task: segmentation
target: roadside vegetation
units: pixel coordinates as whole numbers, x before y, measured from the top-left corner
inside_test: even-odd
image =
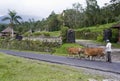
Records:
[[[37,61],[38,60],[26,59],[17,57],[4,54],[0,53],[0,80],[3,81],[89,81],[87,80],[92,78],[95,79],[99,81],[101,81],[104,77],[100,75],[95,75],[87,73],[87,75],[83,70],[72,68],[71,66],[61,65],[53,64],[45,62]]]

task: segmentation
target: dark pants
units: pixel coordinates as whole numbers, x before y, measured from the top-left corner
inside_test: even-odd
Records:
[[[107,62],[111,62],[111,52],[109,50],[106,55],[106,60]]]

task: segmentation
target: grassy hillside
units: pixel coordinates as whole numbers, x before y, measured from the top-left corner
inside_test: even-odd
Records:
[[[86,27],[74,30],[76,31],[76,39],[86,39],[95,40],[99,40],[98,37],[99,35],[99,37],[102,41],[103,34],[103,30],[106,29],[107,29],[113,26],[113,24],[116,24],[114,23],[108,23],[110,24],[99,25],[90,27]]]
[[[87,29],[89,29],[93,32],[100,32],[107,28],[109,28],[113,26],[113,25],[117,23],[108,23],[110,24],[98,25],[89,27],[79,28],[81,29],[77,29],[74,31],[79,31]]]

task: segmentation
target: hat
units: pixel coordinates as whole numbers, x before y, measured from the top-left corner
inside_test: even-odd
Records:
[[[109,40],[106,40],[106,42],[109,42]]]

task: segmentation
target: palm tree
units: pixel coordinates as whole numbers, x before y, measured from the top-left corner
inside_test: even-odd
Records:
[[[23,19],[21,17],[17,15],[17,14],[14,10],[12,11],[9,10],[9,11],[8,15],[10,15],[2,19],[3,21],[8,20],[10,21],[10,24],[9,24],[12,30],[12,34],[11,34],[13,38],[14,31],[13,28],[15,24],[20,23],[18,20],[19,19]]]

